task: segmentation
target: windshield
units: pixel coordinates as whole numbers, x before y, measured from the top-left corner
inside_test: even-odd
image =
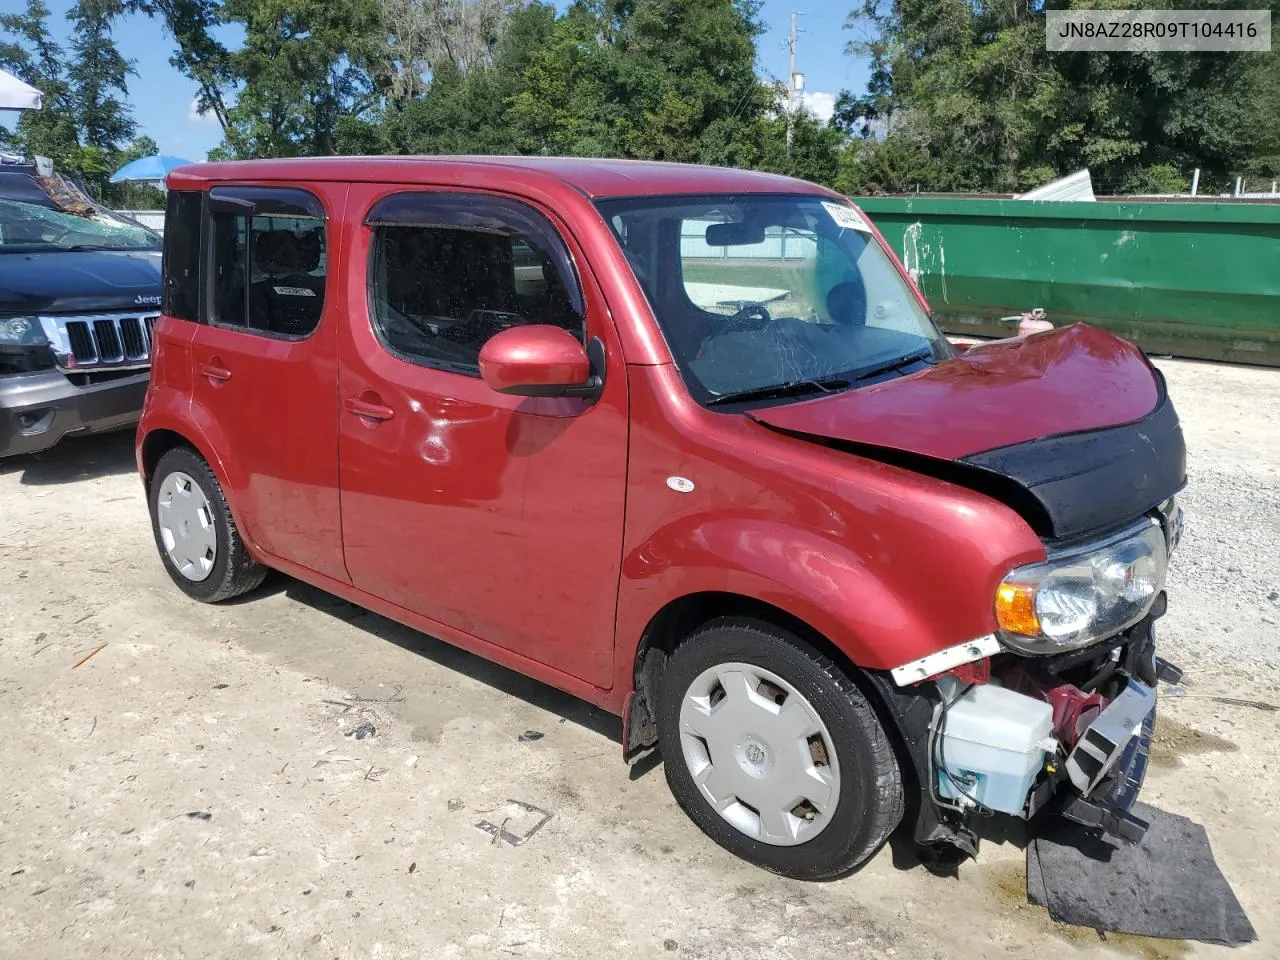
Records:
[[[617,236],[641,284],[691,392],[700,403],[770,401],[852,387],[915,370],[951,355],[950,348],[854,207],[813,196],[735,195],[731,196],[608,199],[597,204]]]
[[[21,174],[0,175],[0,254],[76,250],[102,250],[159,249],[159,237],[144,227],[128,222],[94,203],[80,191],[69,188],[65,181],[59,181],[61,207],[33,176]]]

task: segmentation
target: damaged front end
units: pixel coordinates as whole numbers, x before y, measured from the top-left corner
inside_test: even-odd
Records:
[[[936,653],[873,678],[903,743],[918,788],[915,839],[925,847],[952,847],[974,856],[979,842],[973,818],[999,813],[1024,818],[1060,815],[1112,837],[1136,843],[1148,826],[1131,812],[1144,779],[1155,716],[1157,682],[1177,682],[1181,671],[1156,655],[1155,622],[1166,612],[1165,569],[1182,530],[1181,510],[1172,497],[1142,521],[1107,537],[1051,551],[1047,562],[1013,571],[1002,585],[996,603],[1000,632]]]

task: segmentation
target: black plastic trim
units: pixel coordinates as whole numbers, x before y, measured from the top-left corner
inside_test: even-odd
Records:
[[[897,686],[887,672],[864,670],[860,675],[867,678],[877,696],[871,701],[882,724],[893,741],[907,796],[904,823],[909,823],[913,842],[926,851],[952,847],[972,857],[977,855],[979,836],[971,828],[964,813],[938,803],[933,790],[933,771],[930,759],[933,717],[940,699],[935,684],[925,684],[905,689]]]
[[[1120,426],[1043,438],[997,449],[964,458],[958,462],[1013,480],[1033,497],[1050,521],[1054,539],[1069,539],[1112,526],[1118,522],[1144,514],[1181,489],[1186,484],[1186,450],[1177,414],[1163,388],[1156,408],[1143,419]]]
[[[1157,406],[1144,418],[1118,426],[1044,437],[951,460],[872,444],[824,437],[756,421],[770,430],[965,487],[1000,501],[1016,511],[1041,538],[1062,541],[1114,530],[1150,511],[1186,485],[1185,446],[1178,417],[1159,377],[1160,390]]]
[[[257,186],[234,184],[214,186],[209,192],[210,212],[238,215],[281,216],[327,219],[324,205],[316,195],[301,187],[269,186]],[[217,209],[220,204],[224,209]]]

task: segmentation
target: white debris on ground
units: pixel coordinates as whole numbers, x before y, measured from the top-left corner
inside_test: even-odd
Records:
[[[45,455],[0,465],[0,958],[399,957],[836,958],[1037,958],[1069,950],[1072,957],[1209,957],[1221,948],[1148,942],[1055,925],[1025,901],[1022,851],[1006,838],[991,837],[956,879],[938,879],[888,848],[859,874],[836,883],[806,884],[772,877],[729,856],[701,835],[671,801],[658,766],[632,779],[620,760],[618,720],[549,689],[282,577],[243,602],[213,608],[188,601],[169,583],[156,557],[128,435],[68,442]],[[1180,695],[1165,697],[1146,799],[1206,824],[1217,858],[1262,938],[1232,958],[1274,958],[1280,923],[1273,906],[1280,897],[1280,716],[1247,703],[1280,704],[1280,530],[1280,371],[1163,361],[1189,446],[1188,530],[1175,560],[1162,636],[1188,674]]]

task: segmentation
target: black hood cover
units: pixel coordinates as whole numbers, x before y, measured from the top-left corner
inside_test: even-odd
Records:
[[[1024,493],[1014,505],[1026,516],[1029,508],[1040,517],[1027,519],[1042,535],[1067,540],[1124,523],[1149,511],[1186,484],[1186,451],[1178,417],[1160,377],[1160,398],[1155,410],[1137,422],[1101,429],[1048,437],[975,454],[956,462],[1006,481],[1013,481]]]
[[[1150,511],[1186,485],[1186,453],[1180,423],[1162,377],[1157,370],[1158,398],[1155,409],[1137,421],[1109,427],[1047,436],[949,460],[880,445],[826,437],[764,424],[773,430],[960,485],[1000,500],[1016,510],[1040,537],[1053,540],[1069,540],[1119,527]]]

